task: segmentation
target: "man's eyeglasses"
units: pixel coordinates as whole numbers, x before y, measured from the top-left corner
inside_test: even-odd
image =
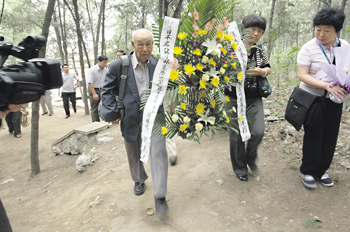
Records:
[[[256,33],[263,34],[264,32],[265,31],[256,27],[250,27],[250,29],[252,33]]]

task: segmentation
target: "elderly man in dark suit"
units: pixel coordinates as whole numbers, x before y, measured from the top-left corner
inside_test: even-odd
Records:
[[[153,46],[153,35],[148,29],[139,29],[133,32],[131,43],[135,51],[128,55],[129,65],[127,72],[127,79],[124,94],[123,102],[125,107],[123,120],[121,122],[121,129],[128,158],[131,176],[135,183],[134,190],[134,195],[140,195],[144,193],[146,187],[145,182],[148,177],[145,171],[142,161],[140,161],[141,151],[141,126],[143,113],[140,109],[141,100],[145,90],[151,87],[155,68],[158,61],[152,54]],[[168,212],[168,207],[166,201],[168,166],[165,139],[152,133],[150,152],[150,158],[152,179],[155,195],[156,214],[161,217],[167,216]],[[120,111],[117,107],[115,96],[118,96],[122,70],[122,59],[117,59],[110,64],[109,68],[102,91],[102,112],[106,121],[115,124],[119,124],[121,116]],[[158,113],[164,113],[163,106],[159,107]]]

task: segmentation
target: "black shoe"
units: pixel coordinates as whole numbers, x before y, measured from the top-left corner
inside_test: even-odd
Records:
[[[66,115],[65,118],[66,119],[70,117],[70,115]]]
[[[42,115],[48,114],[48,112],[43,112]]]
[[[78,112],[77,111],[75,107],[74,109],[74,113]]]
[[[164,219],[168,216],[169,210],[165,197],[163,198],[156,198],[155,196],[155,202],[156,214],[158,218],[163,219]]]
[[[177,160],[177,156],[170,156],[169,161],[171,164],[171,165],[175,165]]]
[[[139,182],[135,182],[134,190],[134,194],[137,195],[142,195],[145,191],[146,187],[144,183],[140,184]]]
[[[253,173],[258,174],[260,174],[260,171],[256,164],[253,165],[249,164],[248,165],[250,169],[251,169]]]
[[[238,178],[242,181],[247,181],[248,179],[248,175],[246,174],[244,175],[237,175]]]

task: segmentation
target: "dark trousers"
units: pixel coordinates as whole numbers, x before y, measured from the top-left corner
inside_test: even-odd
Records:
[[[5,117],[9,130],[9,134],[10,133],[14,132],[14,136],[21,135],[21,118],[22,114],[21,111],[16,111],[18,112],[11,112],[6,115],[6,119]]]
[[[11,232],[13,231],[11,226],[10,223],[10,222],[6,213],[6,211],[0,198],[0,232]]]
[[[264,135],[264,128],[265,124],[264,119],[264,113],[262,99],[258,98],[256,99],[247,99],[246,102],[247,107],[253,105],[258,111],[255,116],[255,122],[249,124],[249,129],[251,134],[251,138],[247,141],[243,143],[241,135],[230,129],[229,130],[230,150],[230,154],[232,166],[235,173],[239,176],[246,175],[248,171],[247,165],[256,166],[257,152],[258,147],[261,142]],[[230,102],[226,104],[228,115],[231,116],[229,112],[232,111],[232,107],[235,106],[237,109],[237,103],[236,99],[230,98]]]
[[[99,98],[100,99],[96,100],[93,97],[93,95],[90,89],[88,90],[89,94],[90,105],[91,109],[91,114],[92,122],[96,122],[94,121],[100,122],[99,114],[98,113],[98,107],[101,100],[101,89],[95,88],[95,91]]]
[[[338,136],[342,112],[342,104],[334,103],[328,97],[326,100],[326,107],[321,124],[319,127],[314,128],[304,127],[304,131],[303,152],[302,164],[300,168],[300,172],[304,174],[311,175],[317,178],[321,178],[323,174],[327,171],[331,164],[333,157],[335,149]]]
[[[63,103],[66,114],[70,116],[69,103],[69,99],[72,104],[72,106],[75,112],[76,112],[76,93],[74,92],[62,92]]]

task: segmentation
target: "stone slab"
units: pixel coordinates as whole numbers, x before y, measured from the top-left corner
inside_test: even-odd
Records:
[[[109,128],[109,124],[106,122],[95,122],[88,124],[75,129],[71,131],[56,141],[51,144],[51,148],[52,147],[61,142],[68,137],[73,134],[76,133],[87,135]]]

